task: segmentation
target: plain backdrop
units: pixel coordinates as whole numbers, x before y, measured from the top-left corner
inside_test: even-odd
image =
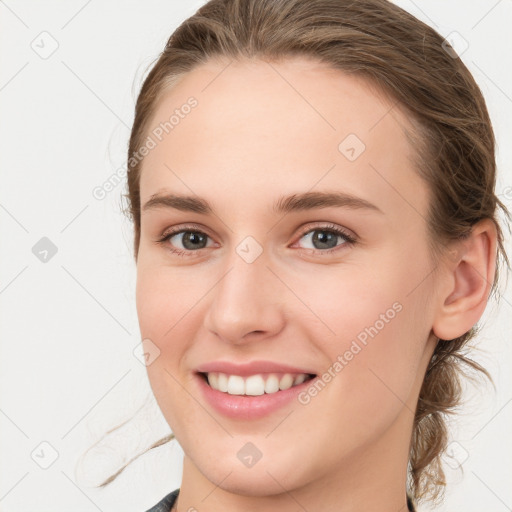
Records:
[[[152,399],[144,365],[140,361],[140,340],[135,305],[135,266],[132,255],[132,230],[121,211],[124,180],[102,199],[94,198],[93,191],[114,175],[122,175],[135,100],[143,78],[175,27],[202,5],[200,1],[23,1],[0,1],[0,127],[1,161],[0,214],[2,262],[0,269],[1,358],[0,450],[0,512],[54,511],[86,512],[105,511],[142,512],[180,485],[182,452],[176,441],[153,450],[130,465],[113,484],[101,490],[93,486],[170,430]],[[468,403],[452,424],[451,456],[445,465],[450,485],[442,511],[499,512],[512,509],[511,467],[512,449],[511,322],[512,296],[506,291],[499,307],[488,305],[475,358],[491,371],[498,392],[489,385],[467,389]],[[512,12],[511,0],[399,0],[400,5],[454,41],[486,97],[497,136],[499,169],[498,194],[512,208],[511,144],[512,112],[512,69],[510,65]],[[107,430],[133,417],[130,423],[103,439]],[[85,458],[80,455],[99,441]]]

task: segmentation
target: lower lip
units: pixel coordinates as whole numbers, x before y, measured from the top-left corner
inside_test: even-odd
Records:
[[[217,411],[228,417],[238,419],[252,420],[260,418],[270,414],[285,406],[293,401],[301,391],[310,386],[316,377],[293,387],[273,393],[256,396],[238,395],[233,395],[213,389],[208,384],[201,375],[196,374],[200,389],[207,402]]]

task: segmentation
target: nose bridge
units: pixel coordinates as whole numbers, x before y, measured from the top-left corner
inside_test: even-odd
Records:
[[[208,329],[217,334],[220,338],[233,343],[243,343],[249,333],[258,332],[260,336],[276,334],[282,328],[283,314],[279,299],[281,292],[279,280],[275,276],[268,268],[268,259],[265,255],[261,246],[253,240],[242,240],[227,260],[226,271],[212,290],[213,296],[205,322]]]

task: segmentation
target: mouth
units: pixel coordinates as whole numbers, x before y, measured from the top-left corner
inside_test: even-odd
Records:
[[[229,395],[239,395],[252,397],[275,394],[300,385],[313,379],[318,375],[307,373],[262,373],[242,376],[220,372],[197,372],[198,376],[213,390]]]

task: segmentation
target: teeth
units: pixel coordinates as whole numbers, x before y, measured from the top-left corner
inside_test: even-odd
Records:
[[[293,384],[296,385],[300,384],[306,380],[307,376],[305,374],[301,374],[297,376],[296,377]]]
[[[288,389],[293,386],[294,377],[290,374],[285,374],[281,379],[279,384],[280,390],[284,390]]]
[[[279,391],[279,380],[277,376],[275,375],[269,375],[265,383],[265,393],[269,393],[267,394],[274,393],[278,391]]]
[[[243,378],[239,377],[242,382],[242,393],[238,393],[242,395],[245,391],[245,394],[254,396],[263,395],[265,391],[265,385],[264,381],[262,377],[258,375],[254,375],[249,377],[245,381],[245,389],[244,387]]]
[[[214,373],[210,373],[209,375],[208,373],[208,381],[211,387],[212,387],[215,389],[219,389],[219,385],[218,380],[219,382],[219,378],[218,374]]]
[[[308,374],[292,374],[288,373],[282,374],[258,374],[245,377],[234,375],[229,375],[218,372],[211,372],[207,374],[208,383],[213,389],[233,395],[240,395],[259,396],[265,394],[277,393],[280,390],[285,390],[302,383],[308,378]]]
[[[228,378],[226,374],[220,374],[219,372],[218,377],[218,390],[223,392],[227,392],[228,390]],[[209,380],[211,386],[213,387],[213,382],[212,384]]]
[[[245,387],[244,380],[241,376],[229,375],[228,381],[227,392],[230,394],[240,395],[241,394],[245,394]]]

